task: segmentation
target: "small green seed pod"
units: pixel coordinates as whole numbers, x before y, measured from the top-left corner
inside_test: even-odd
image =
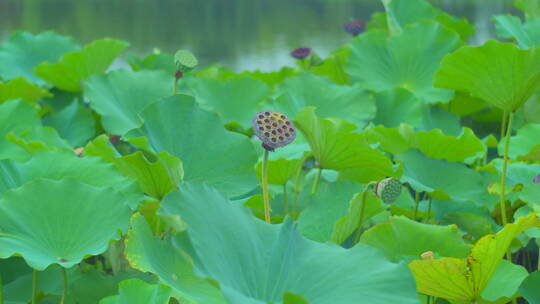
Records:
[[[190,52],[186,50],[180,50],[176,52],[175,57],[175,62],[177,69],[183,73],[189,72],[193,69],[198,65],[198,61],[196,57]]]
[[[399,196],[402,190],[402,185],[398,179],[392,178],[386,178],[377,183],[375,191],[376,195],[381,198],[382,201],[387,204],[391,204],[395,202],[395,201]]]

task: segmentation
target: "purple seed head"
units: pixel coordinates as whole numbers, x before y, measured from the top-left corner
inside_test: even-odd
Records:
[[[352,35],[353,36],[357,36],[365,30],[365,22],[361,20],[357,19],[354,19],[344,24],[344,31]]]
[[[283,114],[271,111],[260,111],[252,118],[252,126],[256,136],[262,141],[262,145],[267,151],[272,151],[276,148],[285,146],[291,143],[296,137],[296,131],[293,123]]]
[[[304,59],[308,57],[311,53],[311,48],[305,47],[301,47],[293,50],[290,54],[293,57],[297,59]]]
[[[534,177],[533,182],[534,183],[540,183],[540,174],[538,174],[538,175]]]

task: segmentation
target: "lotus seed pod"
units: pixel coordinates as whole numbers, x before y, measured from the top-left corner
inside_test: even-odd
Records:
[[[198,65],[198,61],[196,57],[190,52],[185,50],[180,50],[176,52],[175,57],[175,63],[177,67],[178,70],[184,73],[190,71]]]
[[[538,175],[534,177],[533,182],[534,183],[540,183],[540,174],[538,174]]]
[[[398,179],[392,178],[386,178],[377,183],[375,192],[378,197],[380,197],[383,202],[387,204],[391,204],[395,202],[395,201],[399,196],[402,190],[402,185]]]
[[[357,36],[365,30],[365,22],[361,20],[355,19],[345,23],[344,28],[345,31],[353,36]]]
[[[268,151],[272,151],[276,148],[285,146],[291,143],[296,137],[296,131],[293,123],[283,114],[271,111],[260,111],[252,118],[252,126],[256,136],[261,139],[263,147]]]
[[[311,49],[307,47],[301,47],[293,50],[290,54],[293,57],[301,60],[307,58],[311,53]]]

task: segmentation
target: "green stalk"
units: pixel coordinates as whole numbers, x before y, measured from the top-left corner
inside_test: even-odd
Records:
[[[358,228],[357,232],[355,236],[353,244],[357,244],[359,242],[361,234],[362,234],[362,225],[363,225],[365,209],[367,194],[369,190],[369,186],[367,186],[364,190],[363,194],[362,195],[360,217],[359,216]]]
[[[3,289],[4,289],[3,284],[1,273],[0,274],[0,304],[4,304]]]
[[[540,238],[537,238],[536,241],[539,248],[538,253],[537,269],[538,270],[540,270]]]
[[[508,223],[507,220],[506,213],[505,196],[506,178],[508,162],[508,154],[510,142],[510,139],[512,131],[512,126],[514,115],[513,111],[509,113],[508,123],[504,145],[503,166],[502,170],[501,183],[501,187],[502,187],[500,195],[500,209],[503,227]],[[506,256],[507,260],[511,261],[511,256],[510,249],[507,249]]]
[[[312,194],[315,194],[317,192],[318,188],[318,184],[319,184],[322,171],[322,168],[319,167],[316,175],[312,189]]]
[[[300,187],[300,182],[302,174],[302,164],[297,171],[295,179],[294,188],[294,195],[292,205],[292,211],[295,212],[297,211],[297,203],[299,194],[301,190]]]
[[[287,184],[286,182],[283,186],[283,191],[284,203],[284,207],[285,215],[288,215],[289,212],[287,194]]]
[[[62,268],[63,286],[63,293],[61,299],[60,304],[64,304],[65,300],[67,296],[68,284],[67,273],[65,268],[63,266]]]
[[[270,212],[270,202],[269,198],[268,181],[268,160],[269,154],[268,150],[265,149],[263,158],[262,171],[262,182],[263,196],[264,202],[265,218],[265,222],[267,223],[271,223]]]
[[[509,112],[505,111],[503,113],[503,118],[501,124],[501,133],[500,140],[502,140],[504,138],[506,129],[506,125],[507,121],[508,113]]]
[[[418,209],[419,205],[419,192],[416,192],[415,195],[415,207],[413,219],[415,222],[417,218]]]
[[[32,281],[32,299],[31,303],[34,304],[38,303],[37,302],[37,287],[38,275],[38,271],[34,269],[33,268]]]
[[[432,199],[433,198],[429,197],[428,204],[427,215],[425,221],[427,224],[429,221],[430,215],[432,203]]]
[[[178,83],[177,85],[178,79],[176,77],[176,76],[177,75],[173,76],[174,81],[173,84],[173,96],[177,94],[177,87]]]

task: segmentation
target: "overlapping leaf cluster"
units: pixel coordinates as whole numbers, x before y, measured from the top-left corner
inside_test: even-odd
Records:
[[[6,303],[27,303],[32,297],[32,282],[37,277],[36,303],[58,302],[63,292],[61,273],[68,276],[66,303],[316,303],[426,303],[437,298],[437,303],[506,303],[521,296],[533,304],[539,301],[538,285],[540,277],[530,262],[502,260],[508,248],[518,257],[537,255],[540,200],[540,101],[539,4],[532,0],[515,2],[527,14],[525,23],[515,16],[495,17],[499,38],[514,39],[516,43],[491,40],[480,46],[466,45],[475,27],[436,8],[424,0],[383,0],[386,11],[374,15],[366,31],[313,67],[302,63],[273,72],[250,71],[237,73],[217,65],[186,73],[176,85],[174,55],[158,52],[142,58],[125,54],[129,43],[107,38],[80,47],[74,40],[49,31],[40,34],[16,33],[0,46],[0,273]],[[268,165],[273,224],[264,224],[260,189],[262,148],[250,129],[251,115],[264,109],[280,111],[293,119],[300,135],[293,143],[272,153]],[[365,186],[388,177],[398,178],[406,187],[394,205],[385,204]],[[504,146],[498,127],[505,112],[516,115],[509,153],[510,161],[507,172],[503,167]],[[497,203],[501,192],[500,175],[506,171],[507,215],[513,223],[504,226]],[[130,69],[116,68],[115,61],[127,60]]]

